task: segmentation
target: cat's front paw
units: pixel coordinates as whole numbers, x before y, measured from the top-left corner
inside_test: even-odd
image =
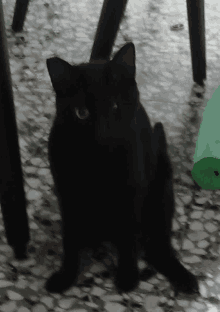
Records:
[[[134,269],[130,270],[118,270],[115,280],[115,285],[119,293],[125,292],[126,293],[132,291],[138,286],[139,282],[139,274],[138,269]]]
[[[72,286],[75,281],[75,277],[71,274],[67,272],[60,270],[52,275],[47,281],[45,287],[48,292],[55,293],[60,293],[68,289]]]
[[[175,281],[172,281],[172,284],[175,289],[177,295],[180,292],[191,295],[200,294],[199,289],[199,285],[196,277],[190,272],[186,270],[184,270],[186,271],[181,273],[183,274],[177,274],[177,277]]]
[[[14,249],[15,258],[18,260],[24,260],[28,258],[27,256],[26,245],[21,245],[19,246],[15,246]]]

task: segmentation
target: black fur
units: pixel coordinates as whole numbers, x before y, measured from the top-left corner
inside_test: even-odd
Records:
[[[104,64],[84,64],[73,66],[58,58],[47,59],[47,65],[52,84],[56,93],[56,115],[49,139],[49,159],[58,197],[62,217],[63,229],[63,264],[61,270],[53,275],[47,282],[46,287],[49,292],[61,292],[69,288],[77,279],[79,272],[81,253],[84,247],[97,248],[103,241],[110,241],[118,250],[118,265],[115,277],[115,284],[119,292],[127,292],[133,290],[139,284],[139,274],[137,266],[137,258],[141,249],[145,251],[147,261],[159,272],[166,276],[174,286],[176,290],[191,294],[198,291],[198,284],[196,278],[182,266],[177,259],[171,246],[171,225],[174,209],[174,203],[171,165],[167,152],[167,147],[165,135],[162,124],[158,122],[152,130],[148,116],[139,100],[139,94],[135,79],[135,48],[132,43],[128,43],[114,56],[113,60]]]

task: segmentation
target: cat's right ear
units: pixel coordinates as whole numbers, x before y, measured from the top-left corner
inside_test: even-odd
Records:
[[[71,89],[71,84],[72,72],[72,67],[70,64],[63,60],[57,57],[56,57],[51,58],[46,60],[47,67],[52,84],[55,91],[58,96],[65,96]]]
[[[113,77],[120,80],[122,76],[118,75],[118,68],[122,68],[124,73],[126,74],[126,77],[133,78],[135,77],[135,71],[136,73],[135,64],[135,47],[133,43],[132,42],[128,43],[124,46],[116,53],[111,62],[112,72]]]

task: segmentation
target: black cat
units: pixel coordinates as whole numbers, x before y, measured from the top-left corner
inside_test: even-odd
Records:
[[[146,260],[158,271],[168,278],[176,290],[191,294],[198,292],[198,284],[194,275],[187,271],[177,259],[171,244],[171,225],[174,209],[174,203],[171,164],[167,154],[166,140],[162,124],[158,122],[152,130],[148,116],[139,100],[139,94],[135,79],[135,48],[133,43],[128,43],[117,52],[112,61],[101,64],[81,64],[73,67],[66,62],[56,57],[47,60],[47,67],[56,95],[56,115],[49,139],[49,159],[57,193],[62,217],[63,231],[63,262],[61,270],[52,275],[46,284],[46,289],[51,292],[61,292],[69,288],[77,279],[79,272],[81,253],[85,247],[97,248],[102,242],[109,241],[118,249],[118,265],[115,276],[115,284],[119,292],[127,292],[133,290],[139,284],[139,274],[137,266],[137,260],[140,250],[144,250],[146,254]]]

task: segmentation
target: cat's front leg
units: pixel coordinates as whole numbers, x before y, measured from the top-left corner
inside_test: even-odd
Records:
[[[55,293],[61,293],[66,290],[70,288],[74,283],[76,281],[77,275],[71,272],[71,273],[63,267],[60,270],[60,271],[54,273],[48,280],[45,287],[48,292]]]
[[[69,289],[72,285],[76,283],[78,278],[79,272],[79,266],[80,260],[79,253],[74,250],[69,250],[71,246],[68,245],[69,247],[64,253],[63,263],[61,269],[53,274],[47,281],[45,286],[47,291],[53,293],[60,293]],[[65,238],[64,240],[64,249],[65,247]]]
[[[197,278],[182,265],[176,257],[173,250],[171,246],[160,243],[160,244],[155,243],[155,245],[150,248],[147,248],[146,253],[146,260],[159,272],[167,277],[173,286],[175,290],[176,296],[180,292],[192,295],[199,294],[199,287],[198,283]]]
[[[132,291],[138,286],[139,282],[139,273],[137,265],[137,255],[135,243],[121,242],[118,247],[118,266],[116,272],[115,281],[115,285],[119,293]]]

